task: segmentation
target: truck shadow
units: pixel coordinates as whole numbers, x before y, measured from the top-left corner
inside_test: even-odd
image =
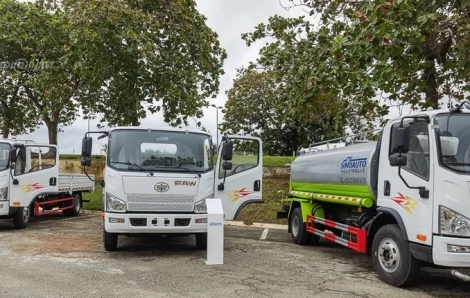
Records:
[[[179,257],[191,258],[193,257],[199,259],[206,255],[206,250],[197,249],[194,235],[170,237],[163,237],[156,235],[152,236],[138,237],[134,236],[130,237],[121,234],[119,237],[117,250],[112,252],[105,252],[113,258],[126,258],[153,259],[156,257],[166,257],[170,258]]]
[[[470,283],[457,279],[450,274],[450,270],[433,268],[428,266],[423,266],[417,281],[413,286],[403,289],[410,292],[425,292],[433,297],[470,297]],[[362,273],[366,274],[372,278],[378,279],[370,255],[363,254],[359,254],[340,245],[328,241],[322,240],[319,244],[306,246],[313,251],[319,250],[323,253],[328,255],[327,259],[333,260],[337,263],[349,264],[354,266],[354,270],[350,272],[346,270],[341,270],[343,274],[347,274],[356,275]]]

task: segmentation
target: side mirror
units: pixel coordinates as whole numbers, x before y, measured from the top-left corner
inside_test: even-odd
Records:
[[[17,159],[17,153],[16,148],[15,148],[11,150],[10,153],[10,161],[11,163],[15,163]]]
[[[226,161],[228,160],[232,160],[233,152],[233,143],[231,140],[227,140],[223,143],[222,150],[222,159]]]
[[[405,155],[397,156],[399,155],[390,155],[389,158],[390,166],[395,167],[402,167],[407,165],[407,156]]]
[[[223,170],[231,170],[232,168],[232,162],[224,162],[222,165]]]
[[[404,122],[403,127],[399,127],[398,125],[392,127],[391,140],[391,153],[398,153],[401,148],[401,153],[407,153],[409,150],[411,140],[410,131],[410,125],[405,123]]]
[[[91,158],[89,157],[82,157],[81,161],[81,165],[84,166],[90,166],[91,164]]]
[[[82,141],[82,156],[85,157],[90,157],[92,152],[92,138],[90,137],[84,137]]]

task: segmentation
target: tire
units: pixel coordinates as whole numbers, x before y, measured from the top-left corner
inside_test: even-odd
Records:
[[[373,239],[372,248],[372,259],[375,269],[378,274],[380,279],[390,285],[397,287],[407,287],[415,282],[420,271],[420,261],[414,258],[411,253],[407,241],[404,240],[397,224],[390,224],[382,227],[378,230]]]
[[[114,251],[117,249],[118,239],[118,234],[114,233],[107,233],[103,227],[103,239],[104,247],[106,251]]]
[[[196,234],[195,235],[196,241],[196,245],[197,249],[198,249],[202,250],[207,249],[207,233],[198,233]]]
[[[81,197],[79,193],[75,193],[77,194],[74,194],[74,207],[71,209],[67,209],[62,211],[64,216],[78,216],[80,212],[81,208]]]
[[[26,228],[29,222],[30,218],[30,208],[28,207],[19,207],[13,216],[13,222],[15,229],[22,229]]]
[[[307,231],[306,229],[306,225],[303,221],[300,207],[298,207],[294,209],[290,218],[291,233],[293,241],[297,244],[300,245],[305,245],[309,243],[310,239],[310,235]]]

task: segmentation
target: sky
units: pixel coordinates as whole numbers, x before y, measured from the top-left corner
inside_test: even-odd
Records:
[[[210,103],[219,106],[224,106],[226,99],[225,91],[229,90],[236,75],[236,69],[248,65],[250,61],[255,61],[258,56],[258,52],[264,43],[258,42],[248,47],[241,38],[242,34],[254,31],[256,25],[262,22],[268,22],[268,18],[276,14],[288,17],[294,17],[306,14],[300,9],[292,9],[287,11],[283,8],[278,0],[201,0],[197,0],[197,9],[207,18],[206,23],[218,34],[222,46],[227,52],[228,56],[224,63],[225,74],[220,78],[220,86],[217,98],[210,99]],[[60,154],[79,154],[81,149],[81,141],[88,128],[88,121],[79,118],[71,125],[62,128],[63,132],[58,133],[58,142]],[[204,108],[204,117],[200,119],[202,125],[211,132],[215,144],[216,138],[216,121],[217,111],[215,107]],[[141,127],[151,128],[170,127],[163,121],[162,113],[148,113],[147,117],[141,120]],[[39,143],[48,143],[47,127],[43,125],[31,134],[17,136],[18,139],[29,139]],[[105,144],[107,139],[96,140],[97,135],[93,135],[93,154],[100,154],[101,144]],[[90,121],[90,128],[96,132],[99,119]],[[191,118],[188,128],[195,129],[197,124]],[[220,124],[223,119],[223,113],[219,110],[218,119]],[[288,0],[281,0],[283,4],[287,4]]]

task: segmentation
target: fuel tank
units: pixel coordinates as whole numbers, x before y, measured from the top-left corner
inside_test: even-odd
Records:
[[[333,149],[305,154],[296,158],[291,166],[290,190],[295,191],[340,196],[347,196],[363,198],[369,198],[375,201],[376,196],[376,192],[378,161],[378,157],[376,153],[377,142],[370,142]]]

